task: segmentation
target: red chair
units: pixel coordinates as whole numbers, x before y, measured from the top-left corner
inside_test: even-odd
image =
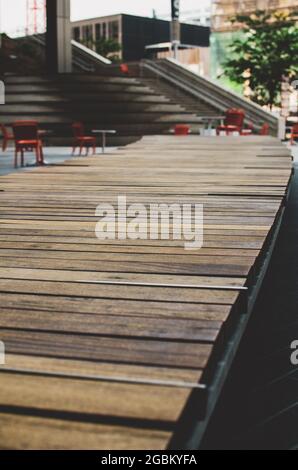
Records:
[[[86,148],[86,154],[88,155],[89,151],[89,147],[92,146],[93,150],[93,154],[95,154],[96,150],[96,137],[91,136],[87,136],[85,135],[85,131],[83,123],[79,122],[76,122],[72,124],[72,128],[74,136],[74,139],[72,155],[74,155],[77,147],[81,148],[80,149],[80,156],[82,153],[82,151],[85,146]]]
[[[226,117],[223,125],[218,126],[216,130],[218,136],[222,131],[225,132],[227,136],[228,135],[232,133],[237,132],[241,133],[243,126],[245,115],[244,111],[240,109],[232,108],[233,109],[229,109],[226,113]]]
[[[13,134],[10,134],[7,129],[4,125],[0,123],[0,128],[2,135],[3,140],[2,141],[2,150],[4,153],[7,148],[8,144],[9,141],[13,141],[14,139],[14,138]]]
[[[189,135],[190,133],[190,126],[183,124],[179,124],[175,126],[174,132],[176,136],[180,135]]]
[[[123,74],[128,75],[129,73],[129,68],[127,64],[123,63],[124,64],[120,64],[120,70]]]
[[[269,131],[270,127],[268,123],[264,123],[261,128],[259,133],[261,136],[265,136],[269,135]]]
[[[24,167],[24,151],[31,151],[35,148],[36,158],[36,162],[39,166],[44,164],[43,153],[43,149],[42,142],[39,135],[38,127],[38,123],[35,121],[17,121],[12,125],[15,143],[15,168],[17,167],[18,161],[18,153],[21,152],[21,166]]]
[[[291,135],[291,141],[290,139],[291,145],[294,145],[295,138],[298,138],[298,123],[292,126]]]

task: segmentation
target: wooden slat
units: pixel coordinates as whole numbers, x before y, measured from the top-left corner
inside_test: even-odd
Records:
[[[171,428],[167,430],[153,429],[148,429],[140,427],[126,426],[111,424],[102,424],[86,423],[81,421],[77,417],[77,421],[71,420],[68,421],[59,416],[55,419],[51,419],[47,417],[37,417],[28,415],[24,412],[23,416],[12,411],[11,413],[0,413],[1,426],[0,429],[0,449],[5,450],[47,450],[51,449],[62,450],[98,450],[98,449],[111,451],[116,450],[146,450],[150,449],[161,450],[166,447],[173,431]]]
[[[47,357],[74,358],[78,360],[89,360],[149,365],[153,366],[195,368],[201,369],[205,367],[212,350],[212,345],[199,342],[166,341],[153,338],[148,341],[147,339],[131,337],[99,337],[95,335],[89,335],[79,334],[73,335],[33,331],[19,331],[18,329],[6,330],[2,328],[1,333],[2,342],[6,343],[7,351],[16,354],[42,355]]]

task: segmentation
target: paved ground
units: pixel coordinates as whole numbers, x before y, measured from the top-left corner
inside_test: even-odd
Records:
[[[71,156],[72,149],[64,147],[46,147],[44,151],[45,155],[45,159],[47,163],[52,164],[62,163],[66,160],[72,158],[76,158]],[[17,171],[31,171],[32,167],[14,169],[14,148],[10,148],[4,153],[0,150],[0,176],[11,173]],[[31,165],[35,163],[35,157],[33,153],[28,152],[25,157],[25,161],[26,165]],[[101,154],[101,149],[97,149],[97,154]],[[110,147],[107,152],[111,151]]]

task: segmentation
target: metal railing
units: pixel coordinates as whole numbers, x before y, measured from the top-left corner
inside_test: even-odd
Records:
[[[72,61],[74,69],[84,72],[95,72],[97,67],[103,66],[110,65],[112,62],[88,48],[74,40],[72,40],[72,46],[73,56]],[[26,38],[34,42],[35,44],[40,46],[43,49],[45,49],[46,43],[45,34],[36,34]]]

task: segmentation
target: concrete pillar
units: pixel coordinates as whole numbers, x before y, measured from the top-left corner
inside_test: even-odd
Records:
[[[71,41],[72,37],[71,33],[70,14],[70,0],[47,0],[47,28],[46,43],[47,65],[48,73],[68,73],[72,72],[72,50]]]

